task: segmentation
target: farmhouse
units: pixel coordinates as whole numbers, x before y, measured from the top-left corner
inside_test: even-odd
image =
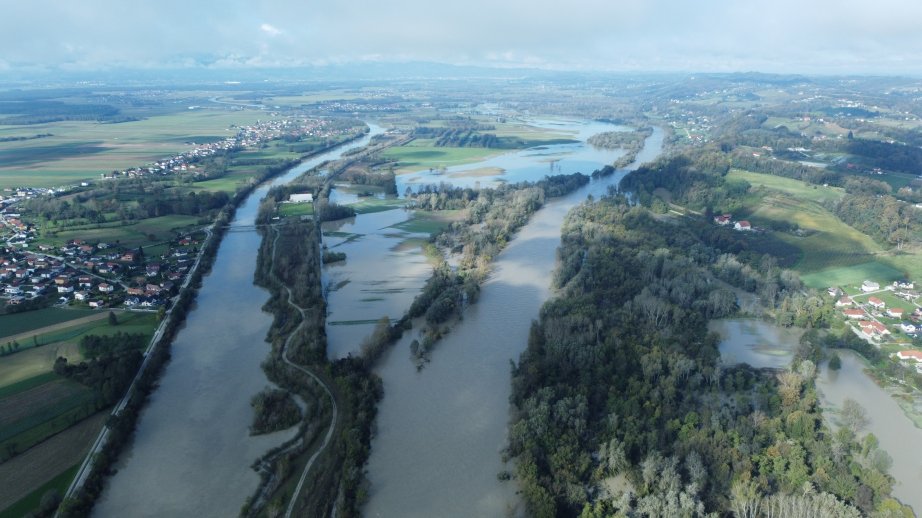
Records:
[[[883,324],[875,321],[862,321],[858,323],[864,335],[869,338],[878,338],[884,335],[890,334],[890,333]]]
[[[734,229],[738,231],[748,231],[752,230],[752,228],[750,222],[746,220],[743,220],[736,222],[734,226]]]
[[[844,316],[850,319],[859,319],[865,317],[865,312],[860,309],[847,309],[842,312]]]
[[[731,223],[731,215],[729,214],[722,214],[724,215],[716,216],[714,218],[714,222],[719,225],[723,226],[727,225]]]
[[[887,310],[887,314],[892,317],[896,318],[900,318],[902,317],[904,313],[904,309],[900,308],[892,307],[894,308],[888,308]]]
[[[877,283],[869,280],[865,280],[862,284],[861,288],[863,292],[867,293],[870,292],[877,291],[880,289],[880,285]]]
[[[913,360],[917,362],[922,362],[922,351],[910,350],[903,350],[896,353],[897,357],[901,360]]]
[[[288,201],[292,203],[308,203],[313,202],[313,193],[302,193],[300,194],[290,194]]]
[[[845,297],[841,297],[836,303],[836,307],[846,307],[851,306],[853,305],[853,301],[850,297],[846,296]]]
[[[884,301],[876,297],[871,296],[868,300],[868,304],[873,307],[878,309],[882,309],[886,305]]]

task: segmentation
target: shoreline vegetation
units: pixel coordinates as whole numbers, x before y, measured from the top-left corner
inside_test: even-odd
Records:
[[[109,434],[107,439],[93,459],[90,472],[83,483],[61,503],[56,515],[66,518],[89,515],[96,501],[104,489],[106,479],[114,473],[112,468],[125,447],[131,442],[136,425],[148,397],[155,388],[165,366],[170,358],[170,346],[192,307],[203,278],[211,269],[222,239],[240,204],[260,185],[296,165],[308,156],[298,160],[288,161],[263,168],[256,180],[240,187],[219,213],[211,225],[212,231],[207,241],[203,244],[198,265],[170,309],[162,325],[162,332],[148,350],[145,367],[125,398],[126,404],[117,415],[113,415],[106,424]],[[362,136],[358,134],[313,152],[311,156],[323,153]]]
[[[760,510],[798,517],[797,508],[839,516],[908,516],[912,513],[889,495],[894,480],[887,474],[888,459],[871,435],[859,440],[857,426],[843,426],[834,433],[825,427],[818,407],[814,379],[823,351],[819,343],[806,334],[790,368],[779,372],[720,363],[716,336],[707,332],[707,321],[736,312],[736,294],[708,278],[720,279],[750,291],[758,291],[782,273],[753,269],[764,259],[753,254],[741,257],[731,253],[732,242],[713,241],[715,228],[696,227],[689,218],[658,218],[647,209],[629,203],[622,194],[613,193],[597,201],[584,203],[569,213],[562,237],[561,262],[554,280],[560,294],[546,304],[532,330],[527,349],[513,369],[513,401],[516,412],[510,431],[508,455],[517,460],[516,472],[530,512],[535,516],[691,515],[711,513],[757,516]]]

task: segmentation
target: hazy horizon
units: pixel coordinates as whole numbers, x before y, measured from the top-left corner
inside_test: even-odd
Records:
[[[585,0],[573,3],[471,0],[463,4],[437,5],[417,0],[396,0],[384,3],[333,3],[313,5],[287,0],[250,4],[242,0],[187,2],[168,0],[135,4],[105,0],[65,3],[43,1],[6,3],[0,27],[0,72],[42,72],[135,69],[265,69],[341,64],[429,62],[453,65],[576,71],[633,72],[733,72],[755,71],[772,73],[917,75],[922,68],[922,39],[916,27],[922,16],[922,3],[888,0],[871,3],[847,0],[830,7],[788,0],[733,3],[723,0],[704,0],[694,3],[671,0]]]

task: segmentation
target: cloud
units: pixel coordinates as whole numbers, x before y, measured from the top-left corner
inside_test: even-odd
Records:
[[[916,28],[922,16],[922,3],[899,0],[841,0],[834,6],[797,0],[695,0],[502,0],[466,0],[462,2],[433,2],[429,0],[322,2],[315,0],[278,0],[255,2],[244,0],[145,0],[130,3],[119,0],[83,0],[79,2],[34,0],[8,3],[0,23],[0,57],[11,66],[80,67],[84,68],[186,63],[190,57],[207,56],[208,67],[220,62],[229,67],[296,65],[309,63],[355,61],[374,55],[383,60],[421,60],[465,64],[611,70],[673,70],[694,71],[761,70],[773,72],[882,72],[915,73],[922,69],[922,33]],[[284,20],[283,28],[265,21],[254,27],[253,20]]]
[[[260,24],[260,30],[264,33],[272,37],[278,36],[284,33],[279,29],[267,23]]]

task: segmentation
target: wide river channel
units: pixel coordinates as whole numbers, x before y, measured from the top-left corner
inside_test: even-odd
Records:
[[[554,269],[562,222],[567,212],[591,194],[597,197],[619,182],[628,170],[621,170],[563,198],[552,200],[539,210],[499,256],[489,279],[484,285],[478,302],[467,310],[462,321],[433,349],[432,360],[419,372],[409,356],[410,333],[384,358],[376,372],[383,378],[385,396],[379,407],[376,435],[368,468],[372,491],[363,515],[370,517],[504,516],[521,508],[514,482],[501,482],[496,475],[511,467],[503,464],[500,452],[505,445],[510,415],[510,360],[517,360],[526,345],[529,326],[550,294],[550,280]],[[615,160],[621,152],[609,151],[606,157],[582,144],[514,153],[490,160],[490,165],[502,164],[508,178],[538,180],[545,174],[571,173],[577,170],[587,174]],[[657,128],[634,163],[650,161],[661,152],[663,133]],[[572,124],[580,141],[595,133],[615,129],[599,123]],[[559,152],[552,172],[546,159],[549,152]],[[587,160],[581,149],[593,154],[597,161]],[[512,156],[520,157],[520,163],[510,162]],[[573,163],[568,161],[571,152],[575,154]],[[484,164],[470,164],[474,169]]]
[[[247,497],[253,493],[259,481],[258,474],[249,467],[260,455],[292,436],[296,430],[252,438],[247,431],[252,419],[250,397],[269,384],[260,366],[270,350],[264,338],[273,319],[260,309],[268,297],[268,292],[252,284],[260,238],[253,226],[260,201],[272,186],[286,183],[325,161],[339,158],[346,151],[366,145],[372,136],[384,130],[371,124],[371,132],[362,138],[308,160],[255,190],[237,210],[232,226],[223,239],[211,272],[204,279],[194,308],[172,345],[172,359],[166,368],[158,388],[152,395],[140,418],[133,443],[125,452],[94,511],[94,516],[107,517],[170,516],[225,517],[236,516]]]

